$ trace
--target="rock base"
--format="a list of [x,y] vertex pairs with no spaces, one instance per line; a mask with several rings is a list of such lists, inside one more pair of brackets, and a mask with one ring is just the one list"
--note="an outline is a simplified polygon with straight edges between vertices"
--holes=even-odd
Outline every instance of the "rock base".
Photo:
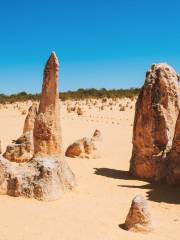
[[0,159],[0,194],[4,194],[15,197],[23,196],[29,198],[34,198],[38,200],[46,201],[50,201],[58,199],[61,197],[66,189],[72,189],[75,185],[75,179],[74,175],[64,160],[60,161],[59,159],[47,157],[48,158],[34,158],[30,161],[26,163],[17,163],[11,162],[1,156]]

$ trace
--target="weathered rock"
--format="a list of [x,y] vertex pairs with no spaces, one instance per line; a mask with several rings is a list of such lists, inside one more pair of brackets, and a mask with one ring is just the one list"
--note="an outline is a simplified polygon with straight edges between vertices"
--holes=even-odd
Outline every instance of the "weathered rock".
[[68,147],[65,154],[67,157],[76,158],[76,157],[83,158],[98,158],[99,156],[98,150],[97,149],[94,143],[91,139],[85,138],[81,138],[83,139],[80,139],[75,142]]
[[26,162],[30,160],[33,156],[33,151],[34,149],[33,144],[33,140],[32,133],[30,132],[26,132],[28,133],[25,133],[18,139],[14,141],[15,143],[16,144],[8,145],[4,154],[3,153],[3,157],[9,160],[10,161],[19,163],[24,162]]
[[38,105],[34,104],[29,108],[28,113],[28,114],[25,120],[23,132],[22,136],[17,139],[18,140],[13,140],[13,143],[15,144],[8,145],[4,154],[3,153],[3,157],[9,160],[9,161],[21,163],[22,162],[26,162],[30,160],[33,156],[34,152],[33,133],[34,126],[34,122],[37,115],[37,106]]
[[58,89],[58,82],[59,64],[56,56],[53,52],[45,66],[44,73],[42,93],[37,117],[35,121],[34,128],[34,152],[35,156],[42,157],[50,155],[53,156],[57,156],[62,155],[62,139],[61,135],[60,116],[59,92]]
[[95,141],[101,141],[102,140],[102,136],[100,130],[96,129],[93,135],[92,140]]
[[83,115],[83,111],[79,106],[77,109],[77,115],[79,116]]
[[44,73],[43,85],[42,94],[39,107],[38,115],[35,121],[34,130],[34,159],[38,158],[39,159],[46,159],[50,162],[59,159],[58,164],[60,166],[53,168],[57,175],[60,179],[62,183],[60,188],[65,188],[72,189],[75,185],[75,177],[62,155],[63,151],[62,142],[61,130],[60,119],[60,106],[59,102],[58,79],[59,64],[55,53],[52,53],[47,63],[45,68]]
[[151,216],[148,207],[147,202],[143,196],[139,195],[137,195],[133,200],[131,206],[131,207],[125,221],[124,228],[129,231],[140,232],[149,232],[153,230],[154,228],[152,222]]
[[170,184],[176,185],[180,185],[180,114],[179,112],[178,118],[176,124],[175,132],[173,141],[172,148],[169,154],[168,155],[167,160],[168,158],[168,165],[167,182]]
[[[52,53],[47,63],[44,71],[44,75],[42,95],[39,108],[38,115],[35,120],[34,129],[34,149],[35,149],[33,158],[28,163],[13,163],[2,157],[0,157],[0,194],[7,194],[11,196],[18,196],[33,197],[39,200],[48,201],[57,199],[63,194],[66,189],[72,189],[75,185],[75,177],[67,163],[62,156],[62,147],[59,109],[58,86],[58,61],[56,55]],[[27,125],[31,125],[29,120]]]
[[119,110],[121,111],[125,111],[125,106],[121,106]]
[[32,160],[27,163],[21,164],[13,163],[3,158],[0,158],[0,194],[5,194],[16,197],[22,196],[31,198],[35,198],[39,200],[54,200],[59,198],[63,193],[63,186],[62,181],[64,180],[60,178],[59,175],[61,171],[58,158],[56,161],[53,157],[50,162],[49,159],[39,159],[37,158]]
[[180,106],[180,100],[178,84],[179,77],[173,68],[166,64],[154,64],[147,73],[144,85],[141,90],[138,98],[136,104],[133,135],[133,148],[130,166],[130,172],[134,175],[140,178],[144,178],[151,181],[157,181],[163,179],[166,174],[166,165],[167,167],[166,155],[170,150],[172,145],[172,141],[174,134],[175,126]]
[[37,104],[35,103],[34,102],[30,108],[29,107],[28,113],[25,120],[24,126],[23,133],[29,132],[33,132],[34,127],[34,123],[37,115]]

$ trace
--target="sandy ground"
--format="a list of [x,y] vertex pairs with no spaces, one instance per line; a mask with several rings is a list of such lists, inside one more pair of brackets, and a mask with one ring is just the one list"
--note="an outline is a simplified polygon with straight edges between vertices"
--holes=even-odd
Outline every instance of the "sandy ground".
[[[69,144],[82,137],[90,137],[93,133],[95,129],[99,129],[102,133],[103,138],[100,159],[67,159],[77,178],[77,188],[72,192],[67,192],[60,200],[52,202],[41,202],[32,199],[16,198],[5,196],[0,196],[0,240],[27,240],[31,239],[46,240],[116,240],[125,239],[142,240],[147,239],[160,240],[164,239],[171,240],[179,239],[180,233],[180,195],[178,190],[164,186],[154,186],[146,182],[134,180],[128,174],[129,162],[131,155],[132,126],[134,115],[134,102],[132,102],[133,109],[126,108],[126,111],[120,112],[117,106],[113,106],[112,111],[108,108],[103,111],[99,111],[98,108],[86,110],[86,113],[82,116],[78,116],[73,113],[67,113],[65,104],[62,108],[61,114],[64,146],[65,150]],[[148,234],[131,233],[121,229],[119,225],[123,223],[127,214],[133,197],[138,194],[142,194],[147,198],[155,225],[155,232]],[[0,130],[3,151],[6,145],[10,143],[12,139],[16,139],[21,133],[25,116],[21,114],[21,110],[15,109],[10,105],[5,109],[0,109]],[[22,109],[28,107],[22,105]]]

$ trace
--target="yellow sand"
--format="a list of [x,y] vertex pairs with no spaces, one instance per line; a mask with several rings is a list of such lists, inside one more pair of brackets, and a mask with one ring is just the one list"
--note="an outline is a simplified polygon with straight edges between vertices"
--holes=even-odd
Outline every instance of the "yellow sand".
[[[102,133],[103,140],[101,144],[101,158],[96,160],[92,159],[73,159],[67,158],[70,166],[76,175],[78,186],[73,192],[67,192],[60,200],[52,202],[41,202],[32,199],[16,198],[5,196],[0,196],[0,240],[37,240],[122,240],[147,240],[151,239],[156,240],[172,240],[179,239],[180,233],[180,195],[179,190],[166,187],[154,187],[146,182],[131,179],[128,175],[129,162],[131,155],[132,144],[131,143],[133,126],[132,128],[134,113],[134,102],[131,102],[133,109],[126,108],[126,112],[120,112],[117,103],[112,110],[108,107],[103,111],[99,112],[98,107],[93,107],[89,109],[85,106],[86,113],[79,117],[73,113],[67,113],[66,106],[62,104],[62,109],[61,113],[64,145],[64,150],[69,144],[82,137],[90,137],[93,133],[95,129],[99,129]],[[133,197],[138,194],[145,195],[148,200],[154,222],[156,227],[154,232],[146,235],[137,233],[132,233],[121,229],[119,225],[123,223],[127,214]],[[5,146],[20,135],[22,131],[25,115],[21,114],[22,110],[27,108],[29,104],[19,104],[20,109],[14,109],[15,104],[0,109],[0,138],[2,142],[2,147],[5,151]],[[126,103],[127,99],[120,102]]]

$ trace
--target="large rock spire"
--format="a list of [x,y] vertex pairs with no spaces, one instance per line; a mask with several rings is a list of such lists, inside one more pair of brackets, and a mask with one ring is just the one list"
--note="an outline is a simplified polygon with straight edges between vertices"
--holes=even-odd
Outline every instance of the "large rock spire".
[[166,64],[162,63],[152,65],[150,70],[147,72],[145,81],[138,98],[136,105],[134,125],[133,136],[133,148],[130,166],[130,170],[133,175],[153,181],[159,180],[165,177],[167,162],[166,154],[170,151],[174,134],[175,126],[180,107],[180,100],[178,83],[179,77],[173,68]]
[[[59,65],[55,53],[52,53],[45,67],[44,73],[42,93],[38,113],[35,119],[33,135],[34,137],[34,156],[26,163],[13,163],[2,157],[0,157],[0,173],[1,177],[0,188],[0,194],[7,194],[13,196],[20,196],[33,197],[39,200],[48,201],[60,198],[66,189],[72,189],[75,185],[75,177],[62,155],[62,144],[60,122],[59,100],[58,87],[58,75]],[[26,127],[32,127],[31,121],[28,120]],[[28,117],[30,120],[31,116]]]
[[42,90],[42,94],[39,107],[38,115],[35,122],[34,131],[34,152],[35,156],[45,156],[47,155],[58,156],[62,154],[62,144],[61,131],[60,120],[59,97],[58,85],[59,69],[59,65],[57,57],[55,53],[53,52],[47,62],[44,71],[43,85]]

